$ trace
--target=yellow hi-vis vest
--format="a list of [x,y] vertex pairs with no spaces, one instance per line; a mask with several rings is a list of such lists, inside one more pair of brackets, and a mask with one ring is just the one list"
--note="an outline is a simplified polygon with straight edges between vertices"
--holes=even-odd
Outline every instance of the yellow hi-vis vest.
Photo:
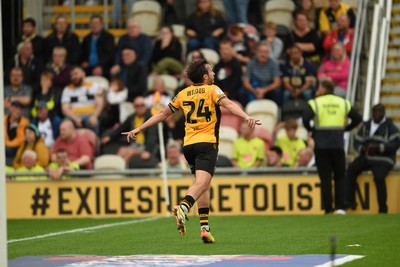
[[308,102],[315,114],[314,119],[314,129],[325,130],[344,130],[347,124],[347,116],[351,109],[351,105],[350,102],[338,96],[331,94],[326,94],[328,95],[323,95],[311,100]]

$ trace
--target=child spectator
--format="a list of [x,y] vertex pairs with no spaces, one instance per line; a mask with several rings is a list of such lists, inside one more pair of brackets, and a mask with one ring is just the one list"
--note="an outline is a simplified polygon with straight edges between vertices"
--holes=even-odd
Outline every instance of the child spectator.
[[270,58],[274,60],[275,62],[279,63],[279,60],[281,56],[284,46],[283,42],[280,38],[276,36],[277,32],[277,26],[275,23],[271,22],[266,22],[264,25],[263,32],[265,36],[265,41],[268,45],[270,53]]
[[281,159],[282,159],[282,149],[276,146],[272,146],[266,154],[267,162],[267,166],[270,167],[284,167],[286,166],[282,165]]
[[64,174],[74,170],[79,170],[80,168],[79,164],[75,162],[69,160],[68,153],[65,149],[61,148],[59,148],[56,152],[56,161],[50,163],[49,168],[48,166],[48,171],[50,179],[55,180],[59,180],[63,177],[65,179],[69,177],[64,175]]
[[235,24],[230,27],[229,32],[229,36],[232,43],[234,53],[234,57],[243,65],[247,64],[250,60],[250,59],[254,57],[255,52],[254,52],[256,44],[254,40],[250,39],[244,31],[244,30],[240,25],[236,24]]

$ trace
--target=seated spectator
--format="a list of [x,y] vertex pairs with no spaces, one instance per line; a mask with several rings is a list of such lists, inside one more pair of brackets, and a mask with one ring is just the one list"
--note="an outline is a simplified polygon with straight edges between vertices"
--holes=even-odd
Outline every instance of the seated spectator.
[[94,156],[92,149],[88,140],[84,137],[78,134],[72,121],[66,120],[61,123],[60,128],[60,136],[56,140],[53,146],[52,151],[52,161],[56,161],[56,153],[59,149],[63,149],[67,152],[69,160],[75,162],[79,165],[81,169],[92,169],[93,164],[92,160]]
[[318,24],[319,16],[319,9],[318,11],[316,7],[315,9],[314,1],[312,0],[300,0],[300,4],[299,5],[298,10],[302,12],[307,15],[308,24],[309,28],[313,30],[318,30],[318,28],[316,28],[320,25]]
[[89,128],[99,133],[99,123],[98,118],[104,107],[104,98],[103,93],[98,84],[90,81],[85,81],[85,72],[79,67],[74,67],[71,72],[71,84],[66,87],[63,91],[61,101],[63,115],[74,122],[77,127],[84,127]]
[[71,171],[77,170],[81,169],[78,163],[69,160],[68,153],[65,149],[61,148],[56,151],[56,159],[55,161],[50,163],[48,167],[48,171],[50,179],[53,180],[57,180],[66,179],[69,177],[65,174]]
[[304,58],[308,59],[315,66],[314,69],[316,69],[319,65],[321,61],[321,44],[320,46],[321,41],[316,31],[309,28],[307,19],[306,14],[299,11],[296,11],[293,16],[294,22],[292,33],[293,41],[295,45],[299,46],[303,53]]
[[268,45],[270,53],[270,58],[274,60],[275,62],[280,63],[280,59],[284,48],[284,44],[280,38],[276,36],[277,32],[277,25],[273,22],[266,22],[263,28],[263,32],[265,36],[265,40],[264,40]]
[[333,45],[331,59],[326,61],[322,64],[320,69],[318,72],[318,78],[320,81],[329,80],[333,81],[335,84],[334,94],[345,98],[347,88],[348,78],[350,67],[350,60],[347,55],[345,49],[344,45],[341,43],[337,43]]
[[280,86],[281,85],[280,76],[279,65],[269,58],[269,49],[266,43],[262,42],[257,45],[256,57],[250,61],[247,65],[246,73],[244,74],[243,81],[244,86],[248,91],[249,101],[256,99],[261,99],[266,98],[272,100],[280,106],[281,99]]
[[57,16],[54,26],[53,30],[45,39],[45,43],[46,47],[45,50],[46,56],[45,60],[47,63],[50,59],[54,48],[60,46],[65,48],[67,52],[67,58],[66,62],[72,65],[79,65],[81,58],[81,48],[78,36],[74,33],[69,30],[67,20],[64,16]]
[[186,20],[185,26],[186,28],[185,32],[188,38],[187,45],[187,53],[197,49],[204,48],[212,49],[217,51],[219,43],[219,39],[223,36],[226,25],[225,21],[223,17],[212,5],[212,0],[196,0],[196,12],[192,13]]
[[[41,173],[45,172],[45,169],[37,163],[37,154],[35,151],[31,150],[26,150],[22,155],[22,161],[23,165],[15,170],[15,173]],[[22,181],[31,180],[47,180],[47,176],[15,176],[14,180]]]
[[[166,153],[166,162],[168,174],[169,179],[170,178],[175,178],[182,177],[182,173],[170,173],[170,171],[179,170],[187,170],[188,166],[184,157],[181,151],[181,145],[178,143],[173,141],[167,144]],[[161,164],[158,165],[161,167]]]
[[160,39],[156,41],[154,46],[152,55],[153,71],[157,74],[163,74],[176,75],[182,73],[184,67],[182,62],[183,56],[182,46],[178,38],[174,34],[173,30],[171,26],[164,25],[161,29],[160,34]]
[[35,151],[37,156],[36,163],[40,166],[44,168],[48,166],[50,159],[50,152],[48,148],[47,148],[41,135],[38,128],[34,124],[30,123],[25,129],[25,142],[20,145],[16,153],[16,155],[13,161],[13,165],[14,169],[18,169],[18,168],[23,166],[22,157],[23,153],[28,150]]
[[276,146],[272,146],[267,152],[266,154],[267,164],[268,167],[285,167],[282,163],[281,159],[282,159],[282,149]]
[[164,108],[168,105],[171,100],[171,98],[166,91],[164,80],[162,78],[158,78],[156,77],[153,83],[153,87],[149,93],[145,98],[145,102],[146,106],[149,110],[156,106],[155,105],[155,104],[159,104],[161,106],[157,108]]
[[347,176],[348,185],[347,206],[355,210],[356,206],[355,195],[357,178],[363,171],[370,170],[372,171],[377,191],[377,197],[379,208],[379,213],[388,213],[387,200],[387,192],[385,180],[389,172],[394,167],[396,159],[396,152],[400,147],[400,135],[399,130],[393,122],[393,121],[385,116],[385,107],[381,104],[373,105],[372,112],[372,118],[368,121],[363,123],[354,139],[354,145],[356,150],[359,154],[348,167]]
[[291,167],[295,166],[299,156],[300,151],[306,147],[305,141],[295,136],[298,127],[298,123],[296,119],[288,119],[288,120],[278,125],[274,132],[278,132],[280,128],[284,127],[285,133],[277,137],[274,146],[280,147],[282,150],[282,164]]
[[232,45],[234,54],[234,56],[242,65],[246,65],[250,60],[250,59],[254,57],[254,52],[256,44],[254,40],[250,39],[244,31],[244,28],[237,24],[233,24],[229,29],[229,31],[228,35],[231,41],[232,41]]
[[148,161],[158,153],[158,147],[157,143],[158,137],[157,130],[157,126],[152,126],[146,129],[137,135],[136,139],[127,144],[125,138],[121,138],[121,132],[129,131],[132,127],[136,127],[140,125],[145,121],[151,117],[151,113],[147,110],[144,98],[140,96],[133,101],[135,113],[131,115],[117,128],[106,134],[101,140],[101,144],[105,145],[110,142],[116,142],[119,144],[117,154],[123,158],[124,158],[125,162],[129,164],[133,158],[138,157],[144,162]]
[[127,100],[132,101],[138,96],[143,96],[147,89],[147,74],[146,67],[141,63],[137,59],[137,54],[134,49],[129,47],[125,47],[122,51],[122,59],[121,64],[117,67],[114,66],[111,70],[111,77],[115,78],[116,77],[120,78],[123,82],[124,86],[128,88],[128,96]]
[[30,118],[30,108],[32,97],[32,89],[30,86],[23,84],[23,73],[22,69],[18,67],[14,67],[10,73],[10,85],[4,86],[4,110],[5,114],[9,113],[12,102],[18,101],[22,108],[22,113],[25,117]]
[[18,148],[25,142],[25,137],[24,130],[29,125],[29,121],[26,117],[22,115],[22,111],[23,105],[18,101],[13,101],[10,106],[10,110],[9,114],[4,116],[4,132],[5,140],[6,160],[7,165],[13,165],[11,163],[15,156]]
[[112,67],[114,59],[114,36],[104,29],[104,25],[102,16],[97,15],[93,15],[90,19],[90,31],[84,38],[82,44],[82,53],[83,53],[81,66],[85,70],[87,75],[104,76],[108,76],[110,68]]
[[35,57],[33,53],[33,47],[31,41],[25,41],[18,44],[17,49],[17,54],[12,58],[8,64],[7,69],[8,74],[12,68],[17,67],[21,68],[23,75],[23,83],[32,87],[36,87],[39,83],[40,74],[44,67],[42,59]]
[[71,64],[70,66],[67,62],[66,64],[67,50],[63,47],[56,47],[53,49],[52,56],[52,60],[46,65],[46,69],[52,73],[53,79],[52,77],[52,82],[53,86],[59,90],[61,95],[61,91],[71,82],[70,73],[72,69]]
[[350,20],[347,14],[343,14],[338,17],[337,25],[337,29],[335,30],[330,31],[325,38],[323,42],[323,47],[325,51],[326,54],[330,54],[333,46],[336,43],[342,43],[345,47],[346,51],[350,56],[352,50],[354,34],[354,30],[349,28]]
[[241,101],[239,96],[242,85],[241,76],[242,78],[242,68],[240,63],[234,56],[234,50],[231,41],[227,40],[221,41],[219,46],[220,60],[214,68],[215,78],[215,84],[221,88],[228,97],[232,100]]
[[290,99],[295,99],[300,98],[307,101],[313,98],[313,83],[315,80],[313,73],[313,68],[311,64],[307,60],[302,57],[302,50],[296,45],[288,49],[289,58],[287,62],[282,67],[282,74],[283,86],[285,90],[283,98],[283,103],[285,103]]
[[39,59],[43,61],[45,51],[44,50],[44,38],[36,33],[36,21],[32,18],[27,18],[23,20],[22,25],[22,36],[15,42],[18,44],[22,42],[29,41],[32,43],[34,57]]
[[332,30],[336,30],[337,26],[337,21],[340,15],[347,14],[350,20],[350,28],[354,28],[355,26],[356,17],[353,9],[344,3],[342,3],[342,0],[329,0],[329,7],[321,9],[319,16],[319,31],[323,34],[325,34]]
[[48,102],[39,101],[36,106],[36,111],[37,117],[31,120],[31,121],[38,129],[41,135],[44,140],[45,145],[50,149],[51,149],[53,145],[55,140],[59,135],[59,128],[61,121],[61,117],[55,115],[50,117],[50,112],[48,108]]
[[240,137],[234,143],[233,153],[232,158],[232,164],[234,167],[245,168],[252,168],[259,167],[265,158],[264,146],[264,142],[259,138],[254,136],[254,129],[249,128],[247,122],[245,121],[241,123],[240,132]]
[[308,147],[302,149],[299,153],[297,161],[295,165],[295,167],[307,167],[307,168],[316,166],[315,165],[315,159],[314,154],[312,149]]
[[150,66],[152,55],[152,45],[150,37],[145,34],[141,32],[140,24],[133,18],[129,18],[127,22],[127,33],[119,38],[119,40],[116,51],[114,63],[116,64],[112,68],[111,73],[117,73],[121,72],[120,66],[123,59],[122,53],[125,48],[129,48],[135,51],[137,56],[137,61],[141,63],[146,69]]

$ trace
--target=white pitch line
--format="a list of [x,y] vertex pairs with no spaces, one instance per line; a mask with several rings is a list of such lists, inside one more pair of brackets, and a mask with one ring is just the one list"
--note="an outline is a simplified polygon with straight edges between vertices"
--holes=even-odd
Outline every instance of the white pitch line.
[[160,219],[162,217],[153,217],[149,218],[145,218],[147,219],[129,221],[114,223],[99,225],[90,227],[80,228],[70,230],[51,233],[29,237],[17,239],[12,239],[7,241],[8,244],[38,239],[41,239],[49,237],[57,236],[61,235],[70,234],[82,232],[107,228],[126,225],[141,223],[143,223]]
[[332,261],[327,262],[323,264],[315,266],[313,267],[325,267],[338,266],[351,261],[363,258],[365,256],[357,255],[349,255],[342,258],[336,259],[335,259],[332,265]]

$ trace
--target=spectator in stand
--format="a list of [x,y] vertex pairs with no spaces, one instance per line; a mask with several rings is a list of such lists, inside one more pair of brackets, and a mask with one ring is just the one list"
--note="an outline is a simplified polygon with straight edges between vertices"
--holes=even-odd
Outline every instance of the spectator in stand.
[[78,163],[69,160],[68,153],[65,149],[61,148],[56,151],[56,159],[55,161],[50,163],[48,167],[48,171],[50,179],[53,180],[58,180],[65,179],[69,178],[65,174],[71,171],[77,170],[81,169]]
[[294,44],[300,47],[303,52],[303,56],[311,62],[312,62],[314,66],[315,71],[319,65],[321,61],[321,44],[320,46],[321,41],[316,31],[309,28],[306,14],[299,11],[296,11],[293,16],[294,22],[294,26],[292,31],[292,35]]
[[243,82],[244,86],[248,91],[249,101],[256,99],[262,99],[264,98],[271,99],[280,106],[281,99],[281,95],[280,88],[281,84],[279,67],[277,63],[270,59],[269,54],[269,50],[268,45],[264,42],[257,44],[256,57],[250,61],[247,65],[246,73],[244,75]]
[[84,127],[92,129],[97,133],[99,132],[99,123],[98,118],[104,108],[105,102],[103,93],[98,84],[90,81],[85,81],[85,73],[81,67],[74,67],[71,72],[71,84],[66,87],[63,91],[61,99],[63,115],[74,122],[77,127]]
[[316,9],[313,0],[300,0],[300,4],[299,5],[298,10],[302,12],[307,16],[308,24],[309,28],[313,30],[318,30],[319,10]]
[[247,16],[249,0],[224,0],[223,2],[226,13],[228,25],[230,25],[240,23],[247,24],[248,22]]
[[227,96],[232,100],[240,101],[239,92],[241,88],[242,84],[241,78],[242,76],[242,68],[241,64],[234,56],[234,50],[232,46],[232,42],[228,40],[224,40],[220,42],[219,47],[220,59],[214,68],[215,76],[215,84],[222,89]]
[[204,48],[212,49],[216,51],[218,50],[219,40],[223,35],[225,30],[226,25],[225,21],[220,12],[215,9],[212,5],[212,0],[196,0],[196,12],[192,13],[186,20],[185,26],[186,28],[185,32],[188,38],[187,45],[187,53],[197,49]]
[[335,30],[330,31],[325,38],[323,42],[323,47],[325,51],[326,54],[330,54],[333,46],[336,43],[342,43],[345,47],[346,51],[350,56],[351,52],[353,43],[354,34],[354,30],[349,28],[350,22],[350,20],[347,14],[342,14],[338,17],[337,24],[337,29]]
[[[167,170],[168,172],[176,170],[188,170],[188,166],[186,161],[181,151],[181,145],[178,143],[174,141],[167,143],[166,154],[166,160]],[[171,178],[175,178],[182,177],[182,174],[178,173],[168,173],[168,177]],[[161,164],[159,164],[159,167],[161,167]]]
[[320,69],[318,72],[318,78],[320,81],[329,80],[333,81],[335,84],[334,94],[340,96],[344,98],[346,94],[350,64],[350,60],[347,56],[344,45],[341,43],[337,43],[333,45],[331,59],[326,61],[322,64]]
[[152,88],[149,93],[145,98],[145,103],[147,108],[150,109],[154,106],[157,101],[160,104],[162,108],[164,108],[168,105],[171,100],[171,98],[166,91],[164,80],[161,78],[155,77]]
[[53,77],[52,79],[52,83],[55,88],[59,90],[60,90],[60,94],[63,89],[71,82],[70,73],[72,69],[71,65],[69,65],[66,61],[67,55],[67,51],[64,47],[58,46],[60,47],[55,47],[52,52],[52,60],[46,65],[46,69],[51,72]]
[[172,27],[167,25],[161,27],[160,35],[160,39],[156,41],[154,46],[152,55],[153,71],[157,74],[165,74],[176,75],[182,73],[184,67],[182,61],[183,57],[182,46],[178,38],[174,34]]
[[122,60],[121,65],[117,68],[113,67],[111,70],[111,77],[115,78],[116,77],[120,78],[123,82],[124,86],[128,88],[128,101],[132,101],[138,96],[143,96],[147,89],[147,74],[146,67],[141,63],[137,59],[137,53],[133,48],[129,47],[125,47],[122,51]]
[[18,45],[17,50],[17,54],[10,61],[7,68],[8,74],[12,68],[16,67],[20,67],[23,72],[23,83],[30,86],[34,88],[39,84],[39,80],[40,74],[44,67],[42,59],[36,58],[33,53],[33,49],[31,41],[24,41]]
[[68,152],[68,160],[75,162],[79,165],[81,169],[92,169],[93,164],[91,159],[94,157],[92,149],[88,140],[84,137],[78,134],[72,121],[66,120],[61,123],[60,128],[60,136],[56,140],[53,146],[52,151],[52,161],[56,161],[56,154],[61,148]]
[[312,87],[315,80],[315,76],[313,74],[313,66],[307,60],[302,57],[302,50],[296,45],[288,49],[289,58],[287,62],[281,67],[282,73],[283,86],[285,90],[283,98],[283,103],[285,103],[290,99],[294,99],[301,98],[307,101],[313,98],[313,89]]
[[32,44],[33,49],[33,53],[35,57],[41,60],[43,60],[44,54],[45,53],[44,48],[44,38],[36,33],[36,21],[32,18],[27,18],[23,20],[22,25],[22,36],[18,39],[16,43],[18,44],[22,42],[30,41]]
[[109,76],[109,71],[113,64],[114,58],[114,36],[107,32],[104,28],[103,18],[98,15],[93,15],[90,19],[90,33],[84,37],[82,44],[82,52],[83,54],[81,67],[85,70],[87,75],[102,76]]
[[300,151],[306,147],[305,141],[301,139],[296,136],[296,132],[298,127],[298,123],[296,119],[289,119],[284,122],[277,125],[275,131],[277,134],[279,130],[283,128],[285,129],[285,133],[277,137],[274,146],[280,147],[282,150],[282,164],[291,167],[295,166],[299,156]]
[[[22,155],[22,160],[23,166],[22,166],[17,169],[16,169],[15,173],[41,173],[45,172],[45,169],[37,163],[37,154],[35,151],[31,150],[26,150]],[[47,176],[15,176],[14,180],[22,181],[27,180],[47,180]]]
[[379,213],[388,213],[387,200],[387,192],[385,180],[389,172],[394,167],[396,159],[396,152],[400,147],[400,134],[398,129],[391,119],[385,117],[385,107],[381,104],[373,105],[372,112],[372,119],[364,123],[355,137],[354,141],[354,145],[359,154],[357,158],[349,164],[347,173],[348,189],[347,201],[346,205],[350,208],[355,209],[356,207],[355,195],[357,178],[363,171],[372,170],[377,191],[377,197],[379,208]]
[[240,137],[234,143],[232,159],[232,164],[234,167],[245,168],[252,168],[259,167],[264,160],[265,156],[264,148],[265,148],[263,140],[259,138],[254,136],[254,128],[249,128],[247,122],[243,121],[240,128]]
[[7,165],[11,166],[11,163],[15,156],[17,151],[18,147],[25,142],[25,137],[24,130],[29,125],[29,121],[26,117],[22,115],[23,104],[18,101],[13,101],[10,105],[10,110],[9,114],[4,116],[4,129],[5,143],[6,157]]
[[35,119],[32,119],[32,123],[37,126],[46,145],[50,150],[53,145],[55,140],[59,134],[59,127],[61,122],[61,118],[55,114],[50,115],[51,113],[48,107],[50,103],[43,101],[39,101],[36,106],[36,113],[37,115]]
[[280,59],[284,48],[284,44],[280,38],[276,36],[277,32],[277,25],[273,22],[266,22],[265,24],[264,22],[263,32],[265,36],[265,40],[264,40],[268,45],[270,53],[270,58],[274,60],[275,62],[280,63]]
[[25,142],[20,145],[16,153],[16,155],[13,161],[13,166],[15,170],[23,166],[22,157],[23,153],[28,150],[36,151],[37,158],[36,160],[38,165],[39,165],[45,169],[48,165],[50,160],[50,151],[46,146],[39,130],[34,124],[30,123],[25,129],[24,134],[25,132]]
[[250,59],[254,57],[254,52],[256,44],[254,40],[248,37],[244,30],[240,25],[236,24],[233,24],[229,29],[229,34],[228,32],[229,37],[232,42],[234,56],[241,64],[246,65],[250,60]]
[[178,24],[184,24],[188,16],[195,12],[196,8],[196,0],[172,0],[173,2],[173,8],[175,12],[177,19]]
[[4,86],[4,111],[7,115],[10,110],[11,102],[17,101],[21,104],[23,108],[22,113],[25,117],[30,118],[30,108],[32,97],[32,89],[30,86],[23,84],[23,70],[19,67],[14,67],[10,72],[10,85]]
[[72,65],[79,65],[81,58],[81,48],[78,36],[74,33],[69,30],[66,18],[62,16],[57,16],[54,27],[53,31],[50,35],[46,37],[45,42],[46,46],[45,51],[47,54],[45,60],[49,61],[51,57],[51,54],[54,48],[60,46],[64,47],[67,51],[67,62]]
[[[158,153],[158,148],[157,141],[158,137],[156,125],[146,129],[137,135],[136,139],[132,141],[126,146],[126,138],[123,138],[123,145],[119,147],[117,154],[123,158],[129,164],[134,157],[138,157],[144,162],[148,161]],[[129,131],[132,127],[136,127],[142,124],[151,117],[151,113],[146,107],[145,100],[142,96],[138,96],[133,102],[135,113],[129,116],[118,128],[114,129],[108,134],[101,139],[101,144],[105,145],[110,142],[116,142],[120,143],[121,139],[121,132]]]
[[150,65],[152,57],[152,45],[151,38],[145,34],[141,32],[140,24],[133,18],[129,18],[127,22],[127,33],[119,38],[119,41],[117,46],[115,58],[114,65],[111,70],[111,73],[120,72],[120,66],[123,61],[123,57],[122,53],[125,48],[130,48],[136,52],[137,60],[139,62],[147,69]]
[[299,154],[295,167],[307,167],[307,168],[316,166],[315,165],[315,159],[313,151],[310,147],[306,147],[299,152]]
[[350,28],[355,28],[356,17],[354,12],[352,8],[342,2],[342,0],[329,0],[329,7],[321,9],[319,16],[319,31],[323,34],[327,34],[329,31],[336,30],[337,26],[337,21],[340,15],[347,14],[350,20]]
[[283,165],[282,164],[281,160],[282,158],[282,149],[276,146],[272,146],[266,154],[267,164],[268,167],[287,167]]

